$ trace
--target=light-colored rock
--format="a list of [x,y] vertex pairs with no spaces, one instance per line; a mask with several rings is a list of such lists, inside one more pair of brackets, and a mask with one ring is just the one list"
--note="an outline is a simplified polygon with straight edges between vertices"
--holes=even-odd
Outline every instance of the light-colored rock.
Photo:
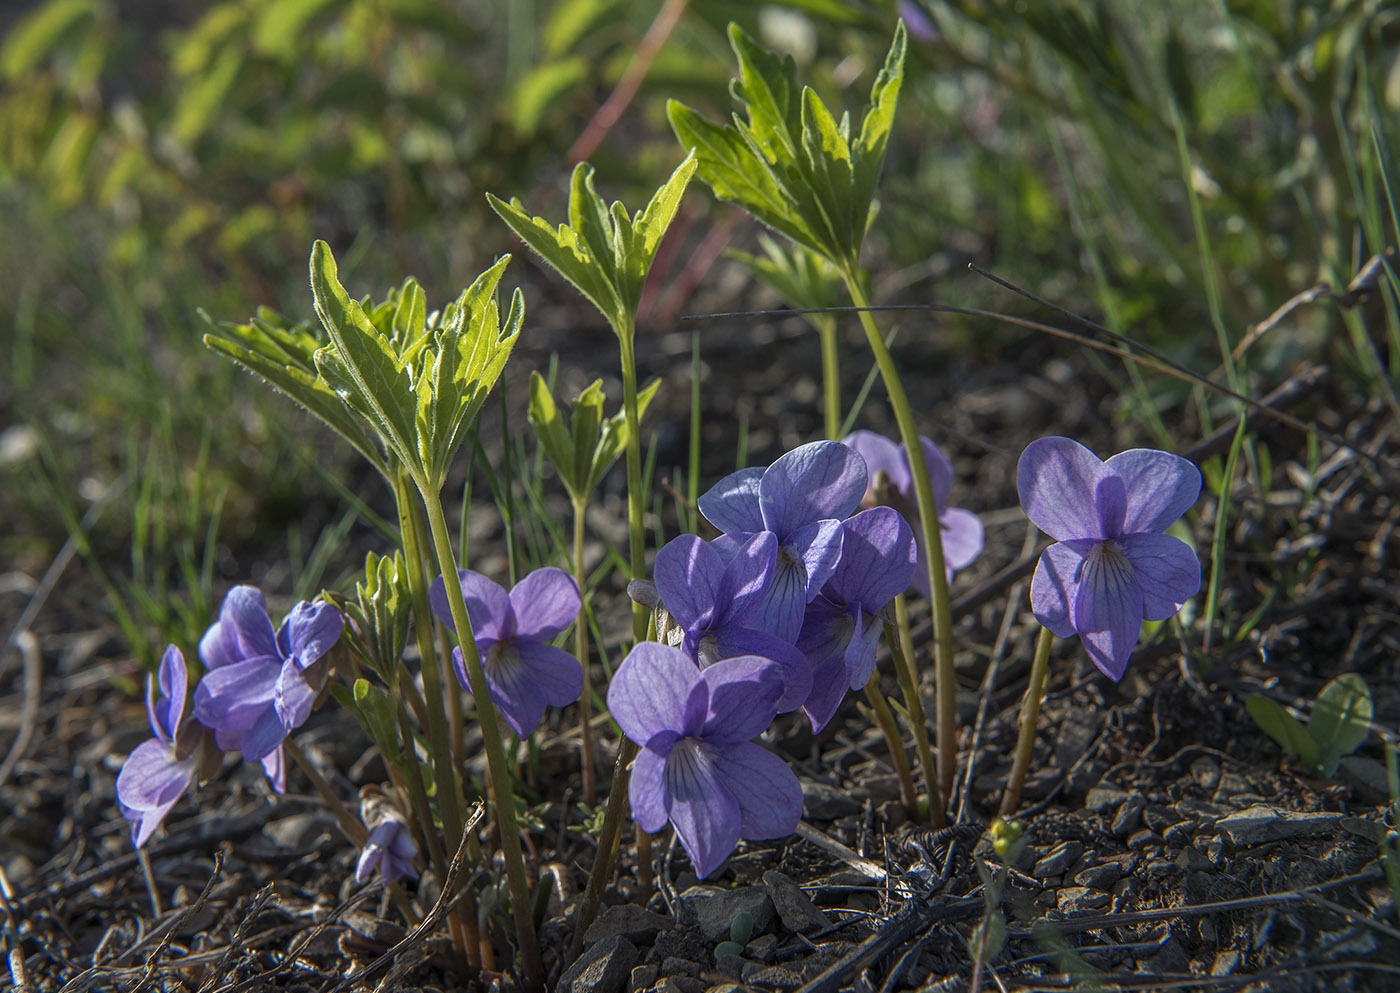
[[636,946],[619,934],[610,938],[597,942],[567,969],[556,987],[557,993],[622,993],[628,983],[633,967],[637,965],[639,954]]
[[786,929],[797,933],[807,933],[826,929],[832,925],[830,921],[791,878],[776,870],[768,870],[763,877],[763,884],[771,899],[776,912]]
[[761,887],[748,887],[732,890],[701,884],[689,888],[679,895],[678,900],[684,907],[687,915],[696,921],[698,929],[709,941],[716,942],[728,939],[732,922],[738,913],[745,911],[752,915],[755,935],[762,934],[770,928],[775,916],[775,907],[768,891]]

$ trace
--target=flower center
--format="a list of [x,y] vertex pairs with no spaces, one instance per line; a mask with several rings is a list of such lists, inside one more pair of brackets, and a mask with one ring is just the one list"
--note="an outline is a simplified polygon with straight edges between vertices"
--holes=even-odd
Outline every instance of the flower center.
[[695,800],[707,795],[706,783],[714,780],[713,755],[710,747],[698,738],[686,737],[676,742],[667,758],[664,774],[664,782],[667,793],[676,800]]
[[1086,568],[1093,573],[1097,573],[1100,584],[1108,588],[1120,588],[1133,577],[1132,563],[1115,540],[1105,540],[1095,547],[1086,563]]
[[482,660],[484,673],[494,682],[510,685],[524,668],[524,663],[519,653],[511,642],[495,642],[489,649]]

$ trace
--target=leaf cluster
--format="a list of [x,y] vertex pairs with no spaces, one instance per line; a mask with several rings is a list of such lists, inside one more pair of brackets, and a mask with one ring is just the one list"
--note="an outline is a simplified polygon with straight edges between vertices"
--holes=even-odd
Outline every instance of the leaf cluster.
[[[608,469],[624,451],[629,441],[629,431],[623,410],[606,419],[603,415],[605,398],[601,380],[595,380],[571,402],[571,418],[561,411],[545,379],[537,372],[532,372],[528,416],[542,447],[575,504],[584,503]],[[661,382],[657,379],[638,393],[638,418],[643,417]]]
[[506,203],[488,192],[488,202],[508,225],[532,249],[590,300],[621,337],[630,337],[645,280],[665,232],[669,228],[696,167],[695,157],[691,154],[676,169],[643,210],[631,215],[619,200],[609,206],[594,188],[592,167],[582,162],[572,172],[567,224],[554,227],[544,218],[528,214],[517,197]]
[[1306,726],[1295,718],[1274,700],[1263,696],[1252,696],[1246,703],[1247,710],[1258,725],[1290,755],[1298,758],[1308,769],[1325,776],[1334,774],[1342,758],[1358,749],[1367,737],[1374,710],[1371,694],[1365,681],[1358,674],[1344,674],[1328,682],[1319,693]]
[[738,204],[773,229],[846,270],[856,271],[861,245],[872,219],[874,196],[903,79],[907,34],[901,21],[871,92],[869,104],[854,136],[849,114],[838,120],[810,87],[799,87],[795,60],[764,48],[737,25],[730,24],[729,38],[739,63],[739,76],[731,82],[731,95],[745,110],[734,114],[731,127],[714,124],[689,107],[673,99],[668,105],[668,116],[679,141],[698,155],[700,174],[718,197]]

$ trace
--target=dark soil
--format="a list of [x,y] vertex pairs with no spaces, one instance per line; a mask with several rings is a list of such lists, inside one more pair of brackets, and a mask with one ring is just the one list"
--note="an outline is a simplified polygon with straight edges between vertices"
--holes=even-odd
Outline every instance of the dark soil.
[[[1008,768],[1035,632],[1026,607],[1026,564],[1038,545],[1016,503],[1013,467],[1024,444],[1043,434],[1071,434],[1103,455],[1153,439],[1124,429],[1112,388],[1087,360],[1046,340],[995,328],[965,348],[911,320],[898,351],[916,407],[959,471],[952,502],[983,514],[989,542],[980,562],[957,580],[962,779],[952,807],[967,829],[952,839],[908,825],[882,741],[853,699],[817,741],[797,719],[780,720],[770,742],[790,757],[809,792],[804,833],[774,844],[744,844],[708,882],[738,893],[770,893],[774,869],[799,883],[829,925],[798,932],[780,915],[735,958],[717,961],[683,894],[695,881],[683,852],[657,837],[658,890],[646,904],[682,926],[594,944],[595,958],[637,949],[621,987],[587,979],[571,989],[698,991],[737,989],[966,990],[976,970],[983,989],[1400,989],[1400,917],[1378,858],[1387,795],[1378,733],[1331,780],[1312,780],[1250,721],[1244,701],[1258,693],[1301,709],[1333,675],[1360,672],[1376,696],[1375,731],[1392,737],[1400,715],[1400,557],[1396,487],[1371,461],[1393,457],[1395,420],[1323,371],[1287,401],[1290,411],[1348,439],[1351,451],[1322,442],[1312,475],[1304,436],[1265,419],[1258,423],[1273,469],[1262,487],[1256,464],[1244,465],[1232,489],[1221,610],[1233,630],[1258,610],[1247,636],[1202,650],[1204,594],[1139,650],[1120,685],[1099,676],[1075,641],[1059,643],[1022,816],[1028,842],[994,897],[979,885],[999,864],[977,830],[994,816]],[[0,890],[11,983],[36,990],[449,990],[513,984],[506,928],[488,928],[496,970],[464,978],[442,928],[412,935],[378,888],[353,884],[355,851],[295,771],[286,797],[271,800],[259,773],[240,764],[179,805],[139,857],[114,804],[114,779],[126,754],[148,734],[140,702],[112,688],[137,676],[91,580],[73,563],[50,590],[39,586],[46,563],[17,563],[0,578],[0,630],[21,632],[0,660]],[[706,481],[729,470],[741,419],[755,465],[820,433],[816,338],[796,322],[699,325],[704,351]],[[527,785],[541,803],[529,841],[535,869],[558,880],[542,932],[553,983],[564,973],[570,911],[594,855],[580,808],[573,710],[552,715]],[[649,425],[659,438],[659,476],[684,459],[689,397],[689,332],[643,338],[641,364],[667,381]],[[383,771],[349,718],[332,706],[317,713],[295,738],[347,799]],[[611,337],[596,327],[549,339],[561,354],[561,392],[573,393],[614,361]],[[489,572],[504,548],[492,508],[482,504],[473,520],[474,566]],[[1005,916],[1004,943],[978,970],[970,943],[990,904]],[[603,539],[622,543],[622,493],[611,488],[592,522]],[[640,899],[629,831],[609,904]],[[546,364],[547,349],[521,345],[505,388],[513,403],[529,370]],[[1206,493],[1189,522],[1206,563],[1218,502]],[[869,368],[863,344],[853,337],[845,349],[847,403]],[[1183,453],[1208,432],[1175,413],[1168,422]],[[878,383],[861,425],[893,432]],[[428,879],[408,890],[425,913],[441,883]],[[626,610],[617,598],[601,608],[620,640]],[[490,866],[471,874],[480,892],[497,883]],[[43,607],[17,627],[33,597]]]

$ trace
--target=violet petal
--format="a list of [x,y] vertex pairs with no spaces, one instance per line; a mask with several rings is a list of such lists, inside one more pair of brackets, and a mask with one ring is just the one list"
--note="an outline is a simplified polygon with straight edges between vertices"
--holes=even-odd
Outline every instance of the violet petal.
[[698,877],[703,879],[717,869],[733,850],[738,841],[742,818],[738,801],[718,773],[708,746],[693,740],[679,742],[666,759],[663,781],[667,812],[682,846],[690,857]]
[[701,513],[714,527],[723,532],[754,532],[766,530],[759,506],[759,482],[765,471],[762,467],[748,467],[724,477],[696,500]]
[[783,671],[771,660],[755,656],[741,656],[719,662],[701,672],[700,677],[709,688],[708,711],[701,735],[707,741],[726,743],[747,741],[762,733],[772,722],[778,711],[777,704],[784,691]]
[[1162,451],[1147,449],[1133,449],[1114,456],[1106,462],[1106,469],[1122,479],[1127,490],[1127,511],[1122,533],[1163,532],[1188,511],[1199,496],[1202,480],[1199,469],[1187,459]]
[[1118,545],[1131,562],[1134,576],[1143,593],[1145,620],[1158,621],[1171,617],[1187,599],[1199,592],[1202,579],[1200,559],[1184,541],[1167,535],[1148,533],[1130,534],[1119,540]]
[[657,551],[653,566],[653,578],[665,608],[676,622],[687,630],[707,628],[714,620],[716,604],[724,580],[725,566],[718,553],[697,536],[682,533]]
[[864,461],[858,453],[840,442],[819,441],[803,445],[783,455],[764,472],[759,483],[759,503],[766,529],[774,531],[783,539],[802,526],[824,519],[844,519],[856,510],[866,490],[868,478]]
[[668,818],[665,801],[664,778],[666,755],[644,747],[634,760],[629,787],[629,798],[633,819],[644,832],[655,833],[664,826]]
[[1103,543],[1085,558],[1073,613],[1074,625],[1082,640],[1090,657],[1105,674],[1116,681],[1121,679],[1132,651],[1136,646],[1144,618],[1144,597],[1125,554],[1110,543]]
[[515,635],[543,641],[555,637],[577,619],[581,601],[578,587],[574,579],[560,568],[544,567],[531,571],[515,585],[508,595],[516,621]]
[[[1080,584],[1079,576],[1084,562],[1084,554],[1088,549],[1078,550],[1073,542],[1053,544],[1041,554],[1031,584],[1030,599],[1033,612],[1039,622],[1057,636],[1064,638],[1072,637],[1077,633],[1072,616]],[[1090,549],[1097,543],[1086,542]]]
[[636,743],[644,744],[662,731],[681,731],[685,718],[686,703],[692,688],[699,680],[699,668],[678,649],[652,642],[642,642],[635,646],[616,670],[607,692],[608,709],[626,736]]
[[740,837],[751,839],[770,839],[786,837],[795,831],[802,815],[803,797],[799,781],[789,766],[781,758],[754,743],[744,742],[715,751],[715,769],[737,800],[741,814]]
[[1095,508],[1095,493],[1099,480],[1106,473],[1103,464],[1090,450],[1070,439],[1061,437],[1046,437],[1033,442],[1025,449],[1018,463],[1017,482],[1022,508],[1029,518],[1045,533],[1059,541],[1080,538],[1103,538]]
[[298,668],[303,669],[319,660],[333,647],[340,637],[344,626],[344,619],[339,610],[331,604],[322,602],[314,604],[303,601],[295,605],[284,620],[277,636],[280,649],[284,658],[294,659]]

